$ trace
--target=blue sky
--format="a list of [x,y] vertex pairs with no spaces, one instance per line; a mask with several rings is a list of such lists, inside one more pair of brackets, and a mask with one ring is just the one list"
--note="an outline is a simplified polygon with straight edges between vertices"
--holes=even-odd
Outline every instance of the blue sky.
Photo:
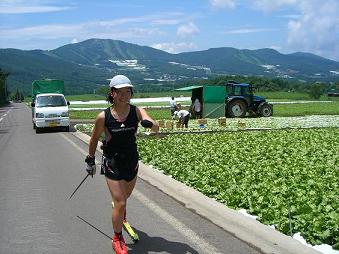
[[339,0],[165,0],[104,0],[100,1],[80,0],[32,0],[28,1],[16,0],[0,0],[0,48],[37,49],[53,49],[71,43],[78,42],[91,38],[115,39],[156,48],[172,53],[204,50],[217,47],[232,47],[244,49],[273,48],[282,53],[290,53],[299,51],[313,53],[339,62]]

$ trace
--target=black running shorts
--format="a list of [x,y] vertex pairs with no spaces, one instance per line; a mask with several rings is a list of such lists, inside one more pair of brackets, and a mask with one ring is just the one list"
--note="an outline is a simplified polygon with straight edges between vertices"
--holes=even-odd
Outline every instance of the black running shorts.
[[102,173],[108,178],[112,180],[125,180],[128,182],[133,180],[136,176],[138,172],[139,165],[137,156],[129,157],[127,158],[123,156],[116,155],[111,159],[108,158],[104,156],[102,156],[101,174]]

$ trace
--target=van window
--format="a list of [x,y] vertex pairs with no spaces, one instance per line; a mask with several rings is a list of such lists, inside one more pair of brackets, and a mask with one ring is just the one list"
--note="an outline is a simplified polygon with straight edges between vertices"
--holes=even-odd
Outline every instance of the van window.
[[54,107],[65,106],[67,105],[65,100],[63,96],[54,95],[51,95],[47,96],[41,96],[37,97],[36,107]]

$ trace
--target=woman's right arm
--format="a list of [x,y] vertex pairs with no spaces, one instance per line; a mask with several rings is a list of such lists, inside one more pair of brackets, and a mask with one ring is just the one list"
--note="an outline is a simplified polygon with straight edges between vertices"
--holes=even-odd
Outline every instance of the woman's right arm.
[[95,153],[97,146],[97,144],[101,135],[104,131],[105,114],[104,111],[100,113],[99,113],[95,121],[95,125],[94,126],[89,144],[89,156],[93,158],[94,156],[95,158]]

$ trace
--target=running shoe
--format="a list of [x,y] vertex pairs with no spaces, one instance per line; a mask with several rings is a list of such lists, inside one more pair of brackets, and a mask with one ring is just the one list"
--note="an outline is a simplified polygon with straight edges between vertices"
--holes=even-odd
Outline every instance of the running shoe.
[[112,246],[116,254],[128,254],[128,251],[125,244],[125,241],[122,234],[119,236],[118,234],[114,234],[114,236],[112,242]]

